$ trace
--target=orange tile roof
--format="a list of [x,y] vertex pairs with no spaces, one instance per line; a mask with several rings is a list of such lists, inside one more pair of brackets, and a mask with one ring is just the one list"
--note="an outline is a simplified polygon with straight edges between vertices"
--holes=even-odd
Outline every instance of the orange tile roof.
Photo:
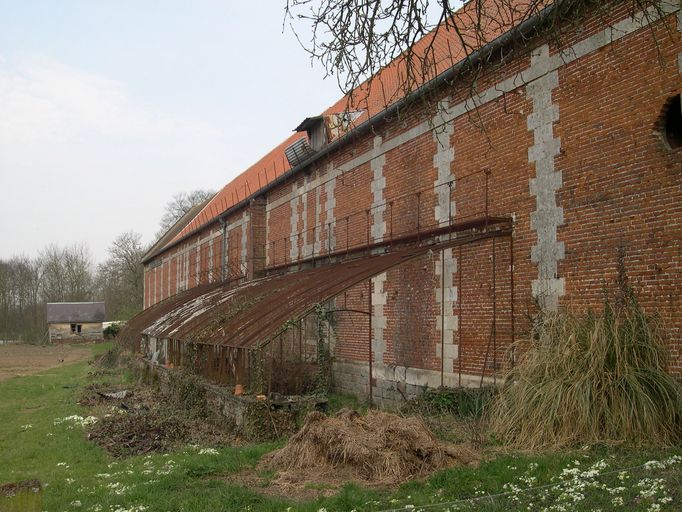
[[173,238],[172,243],[198,228],[210,222],[222,213],[258,191],[291,168],[286,158],[284,150],[295,141],[308,136],[304,133],[294,133],[241,174],[222,188],[196,216]]
[[[435,63],[425,77],[418,73],[409,91],[400,88],[405,82],[407,66],[404,55],[395,59],[370,80],[366,81],[323,112],[327,115],[346,111],[362,110],[363,114],[353,121],[351,128],[359,125],[401,99],[409,92],[431,80],[466,57],[465,44],[470,52],[487,44],[527,18],[529,6],[528,0],[513,0],[513,5],[504,5],[502,10],[497,0],[471,0],[455,13],[459,27],[471,27],[471,30],[457,32],[442,26],[428,34],[414,45],[412,51],[418,58],[426,55]],[[212,221],[222,213],[259,190],[291,168],[283,151],[296,140],[307,137],[305,133],[294,133],[223,188],[169,244],[173,243],[190,233]],[[538,10],[553,0],[545,0],[536,4]],[[476,27],[477,16],[480,12],[482,22]]]

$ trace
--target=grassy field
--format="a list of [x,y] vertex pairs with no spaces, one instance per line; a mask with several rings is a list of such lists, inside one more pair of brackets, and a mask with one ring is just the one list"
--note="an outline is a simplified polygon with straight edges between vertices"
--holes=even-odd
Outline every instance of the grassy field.
[[[38,374],[10,379],[0,383],[0,484],[36,478],[44,484],[42,510],[51,512],[77,510],[111,512],[142,511],[212,511],[235,510],[273,511],[366,510],[489,510],[493,511],[526,510],[682,510],[682,448],[654,451],[607,447],[587,447],[578,451],[547,454],[505,453],[502,447],[491,447],[489,459],[478,467],[456,467],[436,473],[427,480],[409,482],[397,489],[369,490],[348,484],[333,496],[306,502],[295,502],[285,497],[268,496],[230,481],[230,476],[251,469],[263,454],[278,447],[274,444],[261,444],[213,450],[191,447],[169,454],[158,454],[115,460],[86,438],[82,424],[90,411],[76,403],[80,390],[88,381],[89,366],[85,363],[60,366]],[[108,345],[92,346],[93,353],[102,353]]]

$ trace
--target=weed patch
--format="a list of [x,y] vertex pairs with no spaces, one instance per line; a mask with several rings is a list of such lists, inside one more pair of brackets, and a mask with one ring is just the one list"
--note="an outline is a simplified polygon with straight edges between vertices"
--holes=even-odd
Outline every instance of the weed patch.
[[534,346],[527,353],[520,364],[510,373],[507,384],[489,407],[492,431],[511,445],[524,448],[563,447],[579,444],[602,442],[639,444],[674,445],[682,438],[682,388],[666,370],[665,333],[655,317],[647,316],[641,309],[633,295],[629,293],[615,303],[606,303],[603,313],[578,315],[563,313],[549,316],[540,321]]
[[404,406],[403,411],[407,413],[413,413],[431,415],[449,414],[460,418],[475,417],[480,417],[487,404],[492,400],[496,393],[496,388],[490,387],[482,388],[443,388],[428,390],[410,401]]

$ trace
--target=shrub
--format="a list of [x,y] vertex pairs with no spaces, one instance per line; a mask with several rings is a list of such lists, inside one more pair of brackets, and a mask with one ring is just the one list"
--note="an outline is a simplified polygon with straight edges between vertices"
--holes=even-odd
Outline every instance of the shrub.
[[170,384],[170,390],[169,395],[175,399],[189,414],[196,417],[205,418],[208,416],[207,398],[206,391],[202,378],[192,372],[182,369],[174,372]]
[[639,444],[674,444],[681,439],[682,390],[678,382],[666,372],[666,354],[664,346],[664,332],[657,318],[645,315],[632,293],[615,303],[607,302],[602,313],[577,315],[566,313],[550,315],[539,322],[534,345],[508,377],[507,383],[488,409],[493,433],[513,445],[526,448],[570,446],[579,443],[608,442],[625,442]]
[[116,337],[120,331],[121,327],[122,326],[118,323],[113,323],[109,325],[103,330],[103,334],[105,338],[106,339],[111,339],[116,338]]
[[98,358],[95,362],[96,365],[102,368],[108,369],[112,369],[117,368],[120,364],[122,356],[122,350],[120,346],[114,345]]
[[410,413],[414,412],[426,414],[446,414],[458,417],[480,417],[486,404],[492,399],[496,392],[496,388],[487,386],[480,388],[448,388],[428,389],[416,398],[411,400],[406,404],[405,411]]

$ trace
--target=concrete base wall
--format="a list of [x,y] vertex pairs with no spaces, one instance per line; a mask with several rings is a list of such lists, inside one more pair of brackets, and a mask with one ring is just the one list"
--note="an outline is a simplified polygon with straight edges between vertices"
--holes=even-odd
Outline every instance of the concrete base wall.
[[[372,404],[383,408],[392,409],[398,408],[408,400],[418,396],[426,390],[441,387],[441,373],[436,371],[416,368],[409,368],[375,363],[372,369],[373,391]],[[369,368],[367,364],[350,361],[339,361],[333,362],[333,390],[337,392],[353,394],[361,398],[368,399]],[[443,376],[443,386],[452,388],[460,386],[460,375],[446,372]],[[462,374],[461,379],[461,387],[478,387],[481,383],[480,376]],[[493,384],[492,379],[486,377],[483,381],[484,385]]]
[[[254,431],[261,435],[264,429],[262,423],[262,414],[258,411],[269,410],[275,416],[287,415],[292,419],[291,424],[295,425],[294,420],[303,418],[307,411],[315,409],[319,405],[326,406],[326,400],[321,400],[317,397],[284,397],[278,401],[258,401],[254,395],[234,396],[233,388],[215,385],[202,379],[201,384],[206,394],[206,408],[212,419],[221,422],[226,421],[240,431],[247,438],[252,438]],[[180,376],[179,370],[152,363],[145,359],[137,359],[138,369],[142,371],[148,383],[154,382],[158,383],[160,391],[170,399],[174,400],[174,380]],[[277,438],[284,433],[274,429],[271,438]],[[265,430],[270,430],[270,422],[266,422]]]
[[[207,409],[211,412],[215,419],[232,421],[239,428],[243,427],[246,411],[250,404],[254,401],[248,397],[237,397],[232,394],[231,390],[204,382],[203,386],[206,391],[206,395]],[[159,388],[163,394],[171,396],[173,388],[173,379],[177,374],[177,370],[166,368],[165,366],[153,364],[146,360],[140,360],[141,367],[154,379],[158,379]]]

